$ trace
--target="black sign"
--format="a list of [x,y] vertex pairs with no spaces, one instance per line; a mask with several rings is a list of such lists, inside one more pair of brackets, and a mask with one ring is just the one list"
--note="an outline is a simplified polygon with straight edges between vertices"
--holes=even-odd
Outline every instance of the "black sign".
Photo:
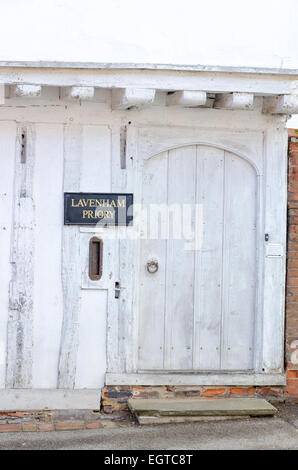
[[64,193],[64,225],[78,225],[119,226],[126,226],[132,223],[133,217],[133,194],[99,193]]

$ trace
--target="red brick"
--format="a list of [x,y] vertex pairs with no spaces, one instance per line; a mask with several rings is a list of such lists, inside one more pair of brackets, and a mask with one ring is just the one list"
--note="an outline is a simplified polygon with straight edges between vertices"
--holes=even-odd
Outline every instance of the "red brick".
[[40,423],[38,426],[38,430],[42,432],[45,432],[54,431],[54,425],[51,423]]
[[288,370],[287,373],[287,377],[290,378],[298,378],[298,371],[296,370]]
[[102,427],[102,424],[100,422],[96,421],[95,422],[91,422],[86,424],[86,429],[97,429]]
[[226,394],[227,390],[228,389],[222,388],[220,389],[207,389],[203,391],[202,395],[206,397],[221,396]]
[[58,430],[78,430],[83,429],[85,428],[85,424],[84,421],[73,421],[71,420],[67,421],[55,422],[55,429]]
[[0,424],[0,432],[17,432],[21,431],[21,425],[19,424],[4,424],[6,425]]
[[248,395],[255,394],[256,390],[254,387],[250,387],[252,388],[231,388],[230,390],[230,394],[233,395]]

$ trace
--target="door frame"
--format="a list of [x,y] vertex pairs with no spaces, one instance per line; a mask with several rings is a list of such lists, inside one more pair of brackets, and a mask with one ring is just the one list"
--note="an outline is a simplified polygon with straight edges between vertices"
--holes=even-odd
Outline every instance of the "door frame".
[[[134,265],[134,270],[123,269],[121,283],[126,292],[124,305],[120,308],[119,319],[122,323],[122,328],[118,329],[118,339],[122,346],[119,350],[125,357],[125,367],[118,371],[107,371],[106,384],[130,384],[159,385],[171,384],[192,385],[285,385],[285,377],[283,371],[285,264],[286,240],[287,163],[287,130],[268,125],[268,129],[243,129],[235,130],[220,128],[153,126],[132,126],[128,127],[126,151],[128,167],[127,168],[126,191],[133,192],[135,204],[141,201],[142,168],[145,161],[151,157],[167,150],[189,145],[213,146],[232,153],[248,161],[256,169],[258,185],[258,238],[259,244],[257,248],[258,283],[256,304],[254,372],[176,373],[166,372],[138,373],[137,367],[138,351],[138,312],[139,300],[138,275],[140,263],[140,240],[121,240],[119,249],[120,253],[120,266]],[[269,233],[269,242],[263,241],[265,233]]]

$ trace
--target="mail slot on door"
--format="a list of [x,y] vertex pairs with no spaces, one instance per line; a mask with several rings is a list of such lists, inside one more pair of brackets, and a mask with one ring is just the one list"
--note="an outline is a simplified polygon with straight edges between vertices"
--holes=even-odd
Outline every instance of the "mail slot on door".
[[90,240],[89,245],[89,278],[92,280],[100,280],[102,276],[102,271],[103,249],[103,242],[100,238],[96,237],[92,237]]

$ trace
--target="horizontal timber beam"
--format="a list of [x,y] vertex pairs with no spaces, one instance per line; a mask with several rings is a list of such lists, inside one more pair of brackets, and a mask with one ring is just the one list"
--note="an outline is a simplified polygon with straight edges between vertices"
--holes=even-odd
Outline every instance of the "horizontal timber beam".
[[105,69],[73,69],[69,68],[49,69],[42,68],[38,69],[26,68],[0,67],[0,83],[10,85],[26,83],[36,85],[60,87],[69,86],[89,86],[103,88],[128,88],[151,89],[169,91],[179,91],[183,90],[194,91],[204,91],[208,93],[224,93],[241,92],[267,96],[274,95],[291,94],[296,77],[284,75],[268,75],[236,73],[192,71],[145,70]]
[[169,106],[193,107],[204,106],[207,102],[207,93],[204,91],[176,91],[178,92],[168,93],[166,100],[166,105]]
[[263,112],[273,114],[284,114],[288,115],[293,114],[298,114],[298,95],[280,95],[282,96],[265,97],[263,103]]
[[94,96],[94,87],[86,86],[75,86],[71,87],[65,87],[61,88],[60,93],[60,97],[61,99],[72,100],[89,100],[93,98]]
[[214,386],[263,386],[270,386],[286,385],[286,376],[281,374],[248,374],[242,373],[236,374],[219,374],[196,374],[154,373],[139,373],[125,374],[107,373],[105,381],[106,385],[148,385],[152,386],[163,385],[187,385],[191,386],[195,385]]
[[153,89],[125,88],[127,89],[112,89],[112,109],[117,110],[123,110],[135,107],[138,108],[146,106],[152,104],[154,100],[155,96],[155,90]]
[[224,94],[220,94],[215,98],[214,108],[231,109],[244,109],[248,110],[253,108],[254,99],[254,95],[249,93],[244,93],[234,92],[232,93]]
[[41,95],[41,85],[23,84],[16,84],[18,85],[13,85],[9,87],[9,91],[8,96],[10,98],[20,97],[25,98],[31,98],[40,97]]

